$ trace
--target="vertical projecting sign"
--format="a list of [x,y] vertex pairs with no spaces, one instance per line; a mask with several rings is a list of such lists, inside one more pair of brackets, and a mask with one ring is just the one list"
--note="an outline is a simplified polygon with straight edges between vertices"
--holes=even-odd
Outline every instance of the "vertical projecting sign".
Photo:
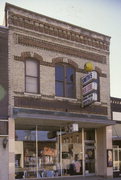
[[84,107],[89,105],[98,100],[98,75],[96,71],[91,71],[90,73],[89,71],[87,75],[86,73],[86,75],[82,77],[81,81],[82,89],[82,106]]

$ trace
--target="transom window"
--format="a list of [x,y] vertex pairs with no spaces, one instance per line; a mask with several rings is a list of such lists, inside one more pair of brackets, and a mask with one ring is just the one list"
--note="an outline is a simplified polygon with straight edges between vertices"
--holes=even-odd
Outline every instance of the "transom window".
[[37,61],[35,60],[28,59],[27,61],[26,59],[25,66],[25,91],[31,93],[39,93],[39,66]]
[[75,69],[71,66],[70,66],[67,64],[57,64],[55,67],[55,86],[56,96],[67,97],[71,98],[75,98]]

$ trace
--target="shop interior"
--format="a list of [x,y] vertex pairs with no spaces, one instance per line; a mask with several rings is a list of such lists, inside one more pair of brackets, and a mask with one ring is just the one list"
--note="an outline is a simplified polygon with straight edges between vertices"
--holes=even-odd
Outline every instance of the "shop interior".
[[69,124],[66,128],[59,128],[46,127],[48,126],[43,127],[39,125],[35,126],[34,125],[20,126],[16,125],[15,136],[15,179],[32,178],[54,177],[61,176],[84,175],[94,174],[95,172],[95,129],[89,129],[79,128],[75,130],[71,129]]

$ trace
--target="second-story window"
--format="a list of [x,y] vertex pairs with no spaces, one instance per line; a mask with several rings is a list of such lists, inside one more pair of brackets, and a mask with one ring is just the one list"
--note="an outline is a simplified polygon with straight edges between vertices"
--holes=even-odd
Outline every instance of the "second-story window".
[[26,59],[25,66],[25,91],[29,93],[39,93],[39,65],[37,61],[35,60],[28,59],[27,61]]
[[66,97],[71,98],[75,98],[75,69],[71,66],[70,66],[67,64],[56,64],[55,69],[55,88],[56,96]]

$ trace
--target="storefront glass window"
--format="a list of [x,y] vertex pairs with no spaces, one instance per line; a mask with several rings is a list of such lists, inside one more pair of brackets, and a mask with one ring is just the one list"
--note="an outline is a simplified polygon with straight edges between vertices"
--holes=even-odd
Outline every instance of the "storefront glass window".
[[[94,131],[90,131],[86,130],[82,132],[85,132],[83,137],[81,128],[78,132],[65,132],[60,130],[56,131],[48,131],[40,130],[41,128],[37,126],[30,129],[26,130],[22,129],[23,130],[16,130],[15,143],[15,157],[16,179],[31,178],[53,177],[62,176],[83,175],[87,173],[95,173],[95,140]],[[83,151],[83,145],[84,147],[85,151]],[[84,140],[81,138],[84,137]],[[85,168],[85,173],[84,171]]]

